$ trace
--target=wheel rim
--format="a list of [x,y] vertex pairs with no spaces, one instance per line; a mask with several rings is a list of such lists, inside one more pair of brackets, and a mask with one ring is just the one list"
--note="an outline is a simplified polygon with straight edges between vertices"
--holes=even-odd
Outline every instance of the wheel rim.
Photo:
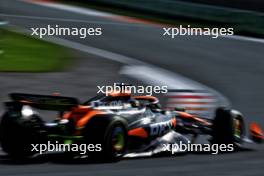
[[121,127],[115,127],[112,134],[112,147],[114,151],[118,153],[123,151],[125,147],[125,132],[123,128]]
[[234,121],[234,136],[236,140],[241,140],[243,133],[243,125],[241,120],[237,118],[235,118]]

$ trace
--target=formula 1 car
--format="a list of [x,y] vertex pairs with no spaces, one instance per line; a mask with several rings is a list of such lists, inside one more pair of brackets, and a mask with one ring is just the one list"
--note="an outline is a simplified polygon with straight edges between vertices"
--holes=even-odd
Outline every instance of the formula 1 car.
[[[0,127],[0,139],[2,150],[15,158],[31,157],[38,152],[32,150],[32,144],[40,144],[49,141],[71,144],[101,144],[101,151],[88,152],[88,157],[97,160],[104,160],[115,161],[126,155],[138,153],[145,153],[158,154],[164,152],[162,145],[182,142],[186,144],[191,142],[195,144],[195,139],[200,135],[210,135],[208,140],[210,144],[232,144],[236,147],[241,146],[246,137],[245,126],[242,114],[237,111],[220,108],[216,110],[215,117],[211,120],[203,118],[184,112],[184,109],[166,110],[162,109],[157,98],[152,96],[134,96],[129,93],[119,93],[121,92],[107,95],[98,95],[83,103],[79,103],[77,99],[69,97],[44,95],[38,95],[15,93],[10,94],[12,101],[5,103],[6,111],[3,115]],[[260,127],[256,123],[252,123],[250,127],[250,132],[253,142],[260,142],[263,138],[263,133]],[[51,122],[45,122],[40,116],[37,110],[49,110],[58,112],[57,117]],[[192,137],[185,137],[188,135]]]

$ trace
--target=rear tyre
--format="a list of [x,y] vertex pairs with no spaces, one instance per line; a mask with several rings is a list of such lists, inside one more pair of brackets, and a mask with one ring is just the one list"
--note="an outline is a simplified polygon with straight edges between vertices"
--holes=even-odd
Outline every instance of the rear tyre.
[[107,115],[97,115],[90,120],[86,126],[84,130],[84,135],[87,145],[92,144],[96,146],[100,145],[100,152],[98,147],[93,151],[89,152],[88,154],[91,159],[95,161],[111,162],[118,161],[125,153],[127,149],[127,143],[128,135],[127,124],[125,120],[117,116]]
[[240,147],[243,142],[243,139],[245,135],[245,128],[244,121],[242,116],[243,115],[238,112],[233,110],[228,110],[223,108],[219,108],[216,112],[216,116],[213,122],[212,143],[217,144],[233,144],[235,148],[236,149]]
[[0,140],[1,146],[3,151],[13,158],[20,159],[28,158],[36,153],[36,151],[32,151],[32,148],[33,149],[31,144],[35,144],[40,143],[40,135],[38,135],[38,133],[37,129],[38,129],[43,125],[42,121],[39,117],[34,115],[25,119],[19,116],[16,117],[10,116],[10,113],[5,113],[2,118],[0,125]]

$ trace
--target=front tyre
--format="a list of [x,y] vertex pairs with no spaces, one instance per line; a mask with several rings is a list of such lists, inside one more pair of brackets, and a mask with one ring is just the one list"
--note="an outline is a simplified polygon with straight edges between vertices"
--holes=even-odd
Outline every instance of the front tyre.
[[100,161],[118,161],[125,153],[127,149],[127,143],[128,135],[127,124],[125,120],[117,116],[111,115],[97,115],[90,120],[86,126],[84,130],[84,135],[86,143],[89,144],[100,145],[102,150],[98,151],[92,151],[88,153],[89,157],[93,160]]
[[213,122],[212,141],[212,143],[219,144],[233,144],[235,148],[236,149],[240,147],[243,142],[243,138],[245,137],[245,127],[243,118],[242,114],[237,111],[233,110],[228,110],[223,108],[219,108],[216,112],[216,116]]

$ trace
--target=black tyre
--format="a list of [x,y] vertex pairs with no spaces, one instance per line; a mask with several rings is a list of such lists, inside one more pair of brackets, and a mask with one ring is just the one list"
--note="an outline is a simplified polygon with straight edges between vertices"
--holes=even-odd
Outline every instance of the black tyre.
[[213,122],[212,141],[212,143],[221,144],[233,144],[234,146],[235,147],[239,147],[243,141],[243,139],[245,135],[245,128],[244,121],[242,116],[239,112],[222,108],[218,108],[216,112],[216,116]]
[[127,129],[127,124],[125,120],[117,116],[113,115],[97,115],[90,120],[83,131],[86,143],[88,144],[92,144],[96,145],[100,144],[102,150],[98,151],[92,151],[88,153],[89,157],[93,160],[100,161],[117,161],[123,156],[126,151],[127,147],[127,134],[128,130]]
[[35,116],[35,115],[26,119],[19,117],[10,116],[10,113],[5,113],[2,118],[0,126],[0,141],[2,149],[2,150],[8,154],[13,158],[18,158],[18,159],[30,157],[37,152],[30,151],[32,150],[32,148],[31,144],[35,144],[40,143],[40,135],[39,135],[37,130],[39,130],[43,124],[39,117]]

